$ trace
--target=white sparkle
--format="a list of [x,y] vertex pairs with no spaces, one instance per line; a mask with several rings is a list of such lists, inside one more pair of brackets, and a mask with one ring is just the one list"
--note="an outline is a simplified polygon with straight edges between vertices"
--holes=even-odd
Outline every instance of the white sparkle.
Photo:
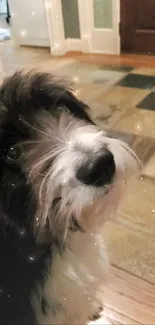
[[59,43],[55,43],[55,48],[59,48],[60,46],[60,44]]
[[35,13],[36,12],[32,11],[32,15],[35,15]]
[[26,29],[21,29],[20,32],[20,36],[23,37],[27,36],[28,33]]
[[74,76],[73,78],[74,82],[78,82],[79,79],[78,76]]
[[34,261],[35,259],[35,257],[33,256],[29,256],[28,259],[30,261]]
[[20,236],[24,236],[25,234],[25,230],[22,230],[19,232]]
[[88,34],[84,34],[84,38],[87,39],[88,39]]
[[155,213],[155,209],[153,209],[152,212]]
[[51,3],[47,2],[46,4],[45,2],[45,9],[50,9],[51,7]]

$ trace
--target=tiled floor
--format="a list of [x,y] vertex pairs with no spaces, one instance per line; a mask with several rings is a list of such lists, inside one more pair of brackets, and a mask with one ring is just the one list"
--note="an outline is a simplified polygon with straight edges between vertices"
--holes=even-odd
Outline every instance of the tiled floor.
[[[137,153],[144,163],[144,167],[140,179],[134,181],[130,192],[124,199],[118,213],[117,221],[109,221],[105,228],[104,233],[112,266],[112,278],[110,278],[110,285],[105,294],[105,315],[112,320],[113,324],[144,324],[146,325],[155,324],[155,66],[152,57],[147,65],[147,58],[133,58],[133,62],[138,66],[135,68],[123,56],[123,62],[115,57],[100,57],[91,56],[86,60],[87,55],[83,57],[74,56],[57,59],[51,57],[48,49],[34,49],[26,48],[14,49],[9,41],[4,44],[0,42],[0,49],[3,62],[3,74],[6,75],[22,68],[28,69],[34,67],[68,77],[75,83],[75,94],[90,105],[90,113],[95,121],[110,134],[125,139]],[[127,63],[122,66],[121,62]]]

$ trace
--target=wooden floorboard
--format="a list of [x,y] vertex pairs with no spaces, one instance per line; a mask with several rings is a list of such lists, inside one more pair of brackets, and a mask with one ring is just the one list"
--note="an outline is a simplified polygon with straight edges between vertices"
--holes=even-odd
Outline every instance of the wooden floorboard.
[[151,325],[155,325],[155,286],[147,282],[116,267],[112,267],[112,273],[111,282],[109,286],[105,289],[104,306],[104,311],[105,317],[109,318],[113,324],[124,324],[132,325],[136,324]]
[[102,64],[110,64],[126,66],[140,67],[151,68],[155,68],[155,56],[142,55],[130,54],[121,54],[120,56],[116,55],[90,54],[84,54],[76,52],[70,52],[65,56],[74,58],[79,61],[87,63],[87,62],[91,63]]

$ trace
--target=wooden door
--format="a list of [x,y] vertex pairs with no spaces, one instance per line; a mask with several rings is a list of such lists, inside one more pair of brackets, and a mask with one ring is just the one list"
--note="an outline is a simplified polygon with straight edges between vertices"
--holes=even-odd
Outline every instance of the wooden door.
[[155,0],[120,0],[121,16],[120,25],[121,47],[121,52],[129,52],[151,54],[155,54]]

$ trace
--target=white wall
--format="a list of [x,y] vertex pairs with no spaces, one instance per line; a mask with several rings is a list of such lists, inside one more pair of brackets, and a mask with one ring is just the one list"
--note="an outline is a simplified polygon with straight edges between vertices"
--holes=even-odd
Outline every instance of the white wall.
[[12,26],[13,36],[14,36],[16,41],[21,45],[47,46],[49,46],[49,38],[46,19],[45,12],[44,4],[44,0],[9,0],[10,9],[12,22]]

